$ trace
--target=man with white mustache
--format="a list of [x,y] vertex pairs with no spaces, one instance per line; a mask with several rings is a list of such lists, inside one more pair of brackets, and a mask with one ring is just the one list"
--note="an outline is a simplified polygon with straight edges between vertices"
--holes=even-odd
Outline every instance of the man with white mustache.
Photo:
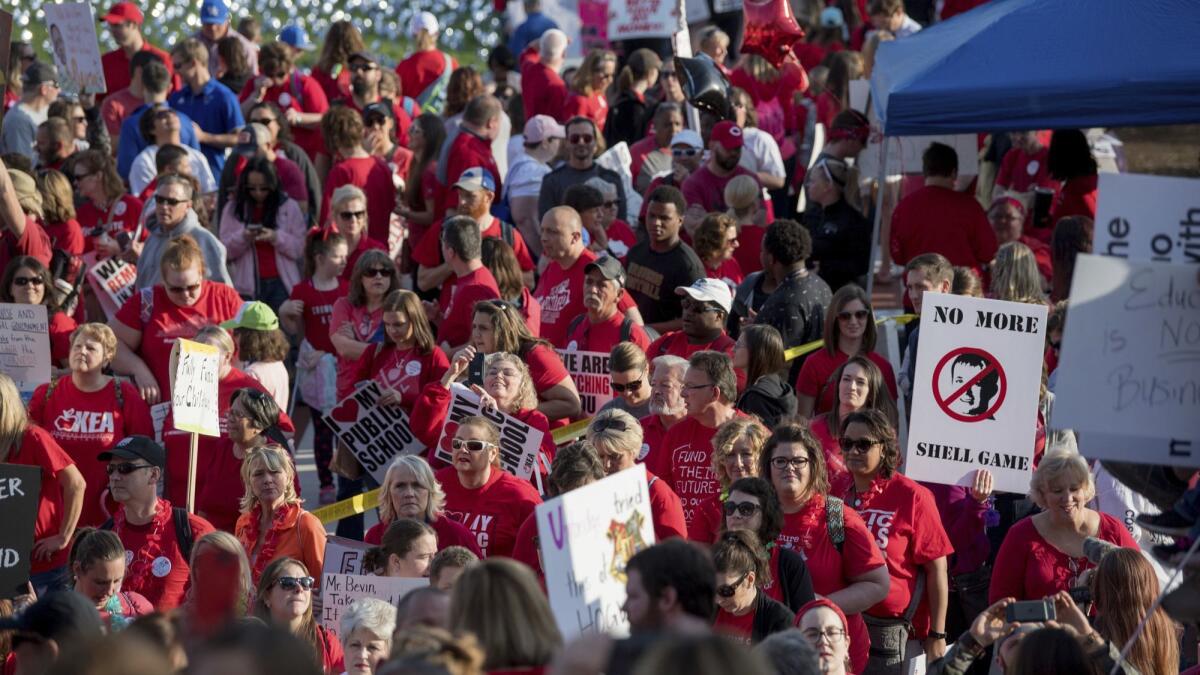
[[643,429],[643,445],[636,460],[645,464],[651,473],[661,476],[665,470],[669,473],[671,466],[670,456],[661,446],[668,429],[687,417],[687,408],[682,394],[684,377],[689,365],[687,359],[672,355],[663,355],[651,360],[651,380],[650,415],[639,419]]

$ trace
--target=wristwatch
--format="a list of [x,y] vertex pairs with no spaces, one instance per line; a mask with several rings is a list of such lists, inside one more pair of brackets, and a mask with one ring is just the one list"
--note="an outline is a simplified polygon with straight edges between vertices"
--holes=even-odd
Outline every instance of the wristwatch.
[[928,638],[937,639],[945,641],[948,639],[947,633],[943,632],[930,631],[926,634]]

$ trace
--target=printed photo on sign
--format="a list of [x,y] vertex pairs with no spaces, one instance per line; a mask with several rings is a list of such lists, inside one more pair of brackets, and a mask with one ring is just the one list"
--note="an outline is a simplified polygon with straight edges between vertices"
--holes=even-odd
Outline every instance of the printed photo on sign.
[[447,418],[435,452],[437,458],[449,464],[453,464],[453,455],[450,446],[460,421],[470,416],[482,416],[496,425],[500,433],[500,460],[502,468],[520,478],[528,479],[532,474],[544,433],[513,417],[498,410],[485,410],[482,406],[479,396],[466,387],[454,383],[451,387],[452,398]]
[[50,382],[51,370],[51,358],[48,325],[47,308],[42,305],[0,303],[0,371],[11,377],[22,395],[29,396],[39,385]]
[[609,352],[576,351],[573,342],[568,345],[568,349],[558,352],[579,393],[582,406],[582,414],[586,417],[593,416],[614,397],[611,384],[609,369]]
[[27,592],[26,585],[30,577],[31,558],[41,483],[41,470],[37,467],[0,462],[0,513],[4,514],[5,526],[0,528],[0,600],[9,599]]
[[1032,469],[1045,341],[1046,306],[926,292],[924,296],[910,421],[906,446],[905,474],[915,480],[954,485],[970,485],[978,468],[991,471],[996,491],[1026,493]]
[[[323,574],[321,581],[321,610],[320,621],[323,626],[336,634],[340,633],[340,617],[356,601],[366,598],[376,598],[385,601],[394,606],[411,591],[429,586],[428,578],[404,578],[349,574]],[[339,634],[339,640],[347,637]]]
[[1097,254],[1139,261],[1200,264],[1200,180],[1188,178],[1111,173],[1102,173],[1099,177],[1093,251]]
[[107,91],[96,31],[97,24],[89,3],[47,3],[43,5],[52,54],[58,73],[61,88],[68,93],[101,93]]
[[413,435],[407,413],[400,406],[380,405],[378,401],[382,393],[379,383],[373,380],[338,403],[324,420],[363,466],[381,484],[388,468],[395,457],[422,453],[426,448]]

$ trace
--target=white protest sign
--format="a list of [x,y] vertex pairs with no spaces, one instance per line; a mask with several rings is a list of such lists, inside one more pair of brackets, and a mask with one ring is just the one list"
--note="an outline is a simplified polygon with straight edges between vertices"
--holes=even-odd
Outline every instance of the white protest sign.
[[603,633],[621,637],[628,634],[628,621],[622,607],[625,600],[626,564],[635,553],[655,543],[646,472],[643,465],[638,465],[536,506],[535,514],[545,579],[551,608],[561,632],[567,641],[588,633]]
[[12,378],[21,394],[31,394],[38,386],[50,382],[51,368],[51,352],[49,338],[47,308],[42,305],[0,303],[0,371]]
[[326,539],[324,553],[322,575],[339,574],[360,575],[365,573],[362,565],[365,552],[373,546],[362,541],[330,535]]
[[[403,578],[368,575],[340,574],[323,574],[321,585],[321,611],[320,622],[326,628],[340,634],[340,617],[355,601],[366,598],[375,598],[385,601],[394,606],[406,595],[410,592],[429,585],[428,578]],[[338,636],[343,639],[347,636]]]
[[151,418],[155,439],[160,445],[163,441],[163,433],[166,420],[170,412],[170,401],[164,401],[150,407]]
[[[1123,261],[1110,257],[1082,255],[1077,258],[1057,378],[1053,426],[1081,431],[1081,450],[1093,457],[1096,449],[1087,447],[1087,432],[1166,439],[1200,439],[1200,286],[1195,265]],[[1135,460],[1128,452],[1107,459]]]
[[45,3],[42,7],[44,11],[53,54],[62,88],[69,93],[101,93],[107,90],[96,31],[96,23],[90,4],[78,2],[74,3]]
[[610,40],[625,40],[639,38],[660,38],[669,37],[676,33],[679,28],[681,2],[677,0],[609,0],[608,36]]
[[614,397],[609,373],[609,352],[580,351],[569,349],[558,352],[579,393],[582,406],[582,414],[587,417],[595,416],[598,411]]
[[220,436],[220,422],[218,408],[218,398],[220,355],[217,347],[180,338],[175,345],[175,367],[172,382],[172,403],[174,429],[210,436]]
[[[88,265],[87,278],[107,317],[111,319],[117,311],[134,292],[137,273],[136,266],[114,257],[103,260],[95,260],[95,253],[85,254],[85,261]],[[92,256],[92,261],[88,261],[88,256]]]
[[863,177],[875,178],[879,175],[880,146],[887,141],[886,175],[922,174],[922,155],[932,142],[940,142],[955,149],[958,160],[958,173],[960,177],[977,175],[979,162],[977,135],[971,134],[894,137],[884,136],[882,127],[874,112],[874,106],[869,106],[867,114],[871,124],[871,129],[867,145],[857,158],[856,163]]
[[977,468],[992,471],[996,491],[1026,493],[1031,475],[1039,399],[1047,312],[1047,306],[925,292],[920,327],[920,343],[914,380],[911,424],[909,428],[905,474],[912,479],[952,485],[970,485]]
[[382,393],[378,382],[373,380],[341,401],[323,419],[363,466],[381,484],[388,468],[395,457],[421,453],[426,449],[413,435],[407,413],[400,406],[379,405],[378,400]]
[[479,396],[466,387],[456,383],[451,386],[452,397],[446,420],[435,453],[436,458],[448,463],[453,463],[451,442],[461,420],[471,416],[482,416],[496,425],[500,433],[500,460],[502,468],[520,478],[527,479],[532,475],[544,433],[517,419],[498,410],[486,410],[482,407]]
[[863,78],[849,81],[849,88],[850,108],[862,112],[867,112],[870,94],[870,81]]
[[1128,174],[1102,173],[1099,177],[1093,252],[1097,254],[1133,260],[1178,263],[1200,263],[1200,179]]

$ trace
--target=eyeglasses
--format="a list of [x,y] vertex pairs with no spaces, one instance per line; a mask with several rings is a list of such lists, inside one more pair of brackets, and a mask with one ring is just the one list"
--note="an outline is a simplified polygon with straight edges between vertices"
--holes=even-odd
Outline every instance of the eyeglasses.
[[848,321],[852,318],[859,321],[863,321],[869,316],[870,312],[867,310],[857,310],[852,312],[846,311],[839,312],[837,315],[838,320],[843,321]]
[[835,627],[830,627],[823,630],[815,628],[805,629],[803,633],[806,639],[815,644],[821,641],[822,637],[826,639],[831,643],[836,642],[846,636],[846,630]]
[[115,473],[122,475],[129,475],[138,470],[142,469],[155,468],[151,465],[145,464],[123,463],[107,465],[105,469],[107,475],[111,476]]
[[293,591],[300,589],[307,591],[312,589],[315,582],[314,578],[310,576],[298,577],[293,577],[286,576],[277,578],[274,584],[287,591]]
[[23,287],[31,285],[36,286],[43,286],[45,282],[44,278],[40,277],[14,277],[13,282],[16,286]]
[[172,207],[182,204],[190,202],[190,199],[178,199],[157,195],[155,195],[156,205]]
[[876,445],[880,444],[880,441],[873,439],[856,439],[842,438],[839,443],[841,448],[844,453],[850,454],[854,453],[859,454],[866,454]]
[[186,286],[166,286],[167,293],[178,294],[186,293],[191,294],[199,291],[201,287],[201,282]]
[[611,387],[615,393],[621,394],[627,391],[634,392],[638,390],[642,387],[643,381],[640,379],[624,384],[613,382],[611,382]]
[[710,383],[705,384],[689,385],[686,384],[682,386],[684,389],[695,390],[712,388],[717,385]]
[[731,516],[736,513],[744,517],[750,517],[759,511],[762,507],[758,504],[751,502],[740,502],[726,501],[723,506],[723,510],[726,516]]
[[451,440],[451,449],[456,450],[465,449],[470,452],[479,452],[489,447],[494,447],[496,445],[487,441],[477,440],[465,440],[456,438]]
[[699,154],[702,150],[695,148],[673,148],[672,153],[673,157],[686,157],[690,158]]
[[591,144],[596,138],[590,134],[571,134],[568,139],[571,144]]
[[681,303],[682,310],[686,312],[698,313],[713,312],[720,312],[725,311],[718,307],[705,303],[686,300]]
[[366,210],[361,210],[359,211],[342,211],[338,214],[341,219],[348,221],[358,219],[362,219],[366,217]]
[[716,589],[717,595],[724,598],[732,598],[736,593],[737,589],[747,578],[750,572],[746,572],[732,584],[719,585]]
[[778,470],[783,470],[790,466],[794,469],[798,470],[807,466],[811,461],[806,457],[799,456],[795,457],[775,457],[770,460],[771,467]]
[[387,268],[369,268],[369,269],[364,270],[362,277],[388,277],[392,275],[392,270]]
[[272,117],[266,117],[262,118],[252,119],[248,121],[251,123],[255,123],[267,126],[277,121]]

